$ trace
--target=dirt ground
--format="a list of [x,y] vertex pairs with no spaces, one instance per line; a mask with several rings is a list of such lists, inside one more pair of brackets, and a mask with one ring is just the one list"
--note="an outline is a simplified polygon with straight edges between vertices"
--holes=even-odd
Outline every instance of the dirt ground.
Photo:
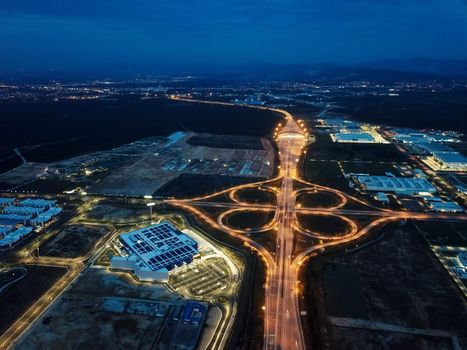
[[161,285],[136,285],[129,281],[125,275],[110,273],[103,269],[91,268],[78,281],[59,301],[55,303],[37,323],[17,347],[19,349],[150,349],[164,322],[164,317],[155,317],[136,314],[107,311],[101,307],[103,298],[114,297],[148,299],[177,306],[183,303],[182,299],[168,292]]
[[65,257],[77,257],[86,254],[98,240],[106,235],[109,231],[108,227],[101,225],[77,224],[65,226],[58,234],[41,246],[40,251],[41,255]]
[[149,214],[147,208],[138,208],[134,206],[107,202],[101,202],[93,207],[90,211],[86,213],[86,218],[92,221],[104,221],[110,223],[132,222],[137,221],[141,221],[146,218]]
[[331,348],[335,350],[401,350],[413,349],[422,350],[448,350],[452,349],[452,345],[451,340],[447,338],[423,336],[418,336],[403,334],[383,332],[364,330],[349,328],[333,327],[332,331],[333,337],[331,344]]
[[[448,274],[433,255],[423,237],[410,225],[403,227],[394,226],[385,231],[382,239],[362,249],[350,253],[322,258],[322,263],[350,266],[357,276],[358,289],[362,291],[366,309],[363,315],[344,315],[354,321],[353,317],[373,322],[381,322],[402,327],[426,330],[438,330],[461,337],[467,336],[467,306],[463,298]],[[369,344],[371,349],[439,349],[450,348],[444,340],[421,337],[417,335],[398,336],[391,332],[378,335],[368,330],[364,331],[348,330],[337,327],[330,327],[331,334],[328,338],[336,349],[361,349],[363,344]],[[339,304],[353,304],[353,293],[340,293]],[[332,290],[324,290],[325,299],[336,294]],[[345,286],[334,284],[331,288],[345,288]],[[340,316],[330,314],[332,310],[327,308],[328,316]]]
[[23,278],[5,288],[0,294],[0,335],[26,310],[41,296],[61,277],[67,272],[64,268],[28,265],[24,266],[28,271],[27,275]]

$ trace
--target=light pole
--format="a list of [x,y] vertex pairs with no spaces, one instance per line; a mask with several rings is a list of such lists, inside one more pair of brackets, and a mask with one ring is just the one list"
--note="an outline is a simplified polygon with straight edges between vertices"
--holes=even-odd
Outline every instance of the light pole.
[[148,208],[149,206],[150,214],[150,224],[152,224],[152,208],[155,204],[155,202],[149,202],[151,203],[147,203]]

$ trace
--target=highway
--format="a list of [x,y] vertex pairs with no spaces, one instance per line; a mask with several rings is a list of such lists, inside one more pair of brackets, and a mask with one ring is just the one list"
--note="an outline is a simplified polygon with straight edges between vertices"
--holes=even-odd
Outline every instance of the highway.
[[277,234],[277,243],[275,255],[275,263],[267,285],[265,298],[266,302],[265,316],[264,349],[305,349],[305,344],[301,326],[299,310],[296,301],[296,275],[292,269],[292,264],[294,245],[294,232],[293,223],[295,216],[295,197],[293,193],[294,179],[297,175],[297,164],[306,142],[305,136],[299,125],[291,116],[287,116],[285,126],[278,134],[277,140],[280,157],[282,184],[277,197],[276,217],[278,221]]
[[[387,223],[403,220],[428,220],[467,221],[467,215],[431,213],[420,213],[391,210],[377,207],[337,189],[322,186],[308,182],[300,177],[298,170],[299,161],[306,145],[308,133],[302,121],[296,121],[288,111],[265,107],[249,107],[269,110],[280,113],[284,116],[284,121],[277,126],[274,135],[278,147],[280,164],[279,173],[275,178],[237,186],[210,194],[188,199],[166,199],[163,203],[184,209],[214,228],[223,231],[239,239],[263,259],[266,269],[265,301],[264,310],[264,349],[285,350],[297,349],[302,350],[311,348],[305,341],[300,316],[298,290],[300,269],[308,257],[324,251],[328,248],[347,244],[364,236],[374,229]],[[35,257],[33,253],[37,244],[26,248],[21,263],[41,265],[66,267],[68,272],[28,310],[0,337],[0,349],[9,349],[43,313],[94,260],[102,251],[107,243],[116,237],[117,233],[115,227],[111,227],[111,232],[103,238],[84,256],[72,259],[65,258]],[[341,235],[331,236],[309,231],[301,226],[296,213],[337,217],[346,223],[347,231]],[[260,227],[245,229],[233,228],[228,225],[228,216],[239,211],[261,211],[274,212],[273,220]],[[337,199],[337,204],[326,208],[309,208],[296,204],[296,197],[306,191],[311,192],[321,191],[333,193]],[[276,193],[276,204],[255,204],[243,202],[237,197],[237,192],[244,189],[258,188]],[[255,241],[254,233],[275,232],[276,243],[273,248],[267,248]],[[298,251],[294,237],[297,233],[320,240]],[[214,217],[210,216],[202,207],[217,207],[227,209]],[[227,105],[232,103],[208,101],[186,100],[192,102]],[[364,226],[357,223],[355,216],[371,219]],[[348,202],[359,203],[358,210],[345,207]],[[213,198],[220,195],[227,195],[232,202],[223,201]],[[303,188],[295,189],[293,184],[299,184]]]
[[[279,175],[272,179],[237,186],[210,194],[188,199],[167,199],[164,203],[183,208],[208,224],[241,240],[263,258],[267,270],[266,279],[264,317],[264,349],[286,350],[291,349],[310,349],[310,345],[305,343],[300,317],[298,291],[300,269],[308,258],[329,248],[341,245],[345,246],[353,241],[361,238],[374,229],[387,223],[405,220],[419,220],[467,221],[467,215],[400,211],[381,208],[339,190],[311,183],[301,178],[297,168],[308,134],[302,122],[294,120],[291,114],[286,111],[267,107],[256,107],[281,113],[284,117],[284,126],[280,123],[273,133],[278,146],[280,161]],[[341,235],[323,235],[309,231],[300,226],[296,213],[337,217],[346,223],[347,231]],[[275,211],[274,219],[261,227],[242,229],[230,227],[225,219],[232,213],[245,210],[254,211]],[[297,196],[304,192],[318,192],[332,192],[337,198],[337,204],[326,208],[309,208],[295,203]],[[255,188],[260,186],[276,193],[277,204],[254,204],[241,201],[236,194],[239,190]],[[273,231],[277,231],[275,251],[268,249],[255,241],[252,233]],[[294,246],[296,232],[320,240],[320,243],[313,244],[299,251]],[[228,209],[214,218],[199,208],[214,207]],[[371,219],[362,228],[353,217],[363,217]],[[190,100],[185,101],[228,105],[233,104],[221,102]],[[214,197],[229,194],[231,202],[220,201]],[[361,208],[357,209],[345,208],[346,203],[357,203]],[[281,183],[279,188],[272,187],[279,179]],[[305,187],[294,190],[294,183]]]

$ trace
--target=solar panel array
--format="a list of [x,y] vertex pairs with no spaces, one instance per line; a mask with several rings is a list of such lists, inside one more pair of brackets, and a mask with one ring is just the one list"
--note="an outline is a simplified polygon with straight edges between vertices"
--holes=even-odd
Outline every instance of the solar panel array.
[[146,264],[148,265],[151,270],[156,271],[165,268],[169,270],[184,263],[188,263],[192,261],[194,255],[198,253],[196,241],[187,236],[167,222],[151,226],[122,235],[121,236],[122,241]]

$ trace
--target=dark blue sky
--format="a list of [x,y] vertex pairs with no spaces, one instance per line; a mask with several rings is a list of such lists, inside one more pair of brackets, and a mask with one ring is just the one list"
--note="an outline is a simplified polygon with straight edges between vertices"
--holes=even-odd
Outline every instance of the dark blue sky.
[[13,71],[19,69],[63,69],[97,67],[118,64],[197,63],[292,63],[353,62],[412,57],[467,59],[467,0],[237,0],[55,0],[0,0],[0,71]]

